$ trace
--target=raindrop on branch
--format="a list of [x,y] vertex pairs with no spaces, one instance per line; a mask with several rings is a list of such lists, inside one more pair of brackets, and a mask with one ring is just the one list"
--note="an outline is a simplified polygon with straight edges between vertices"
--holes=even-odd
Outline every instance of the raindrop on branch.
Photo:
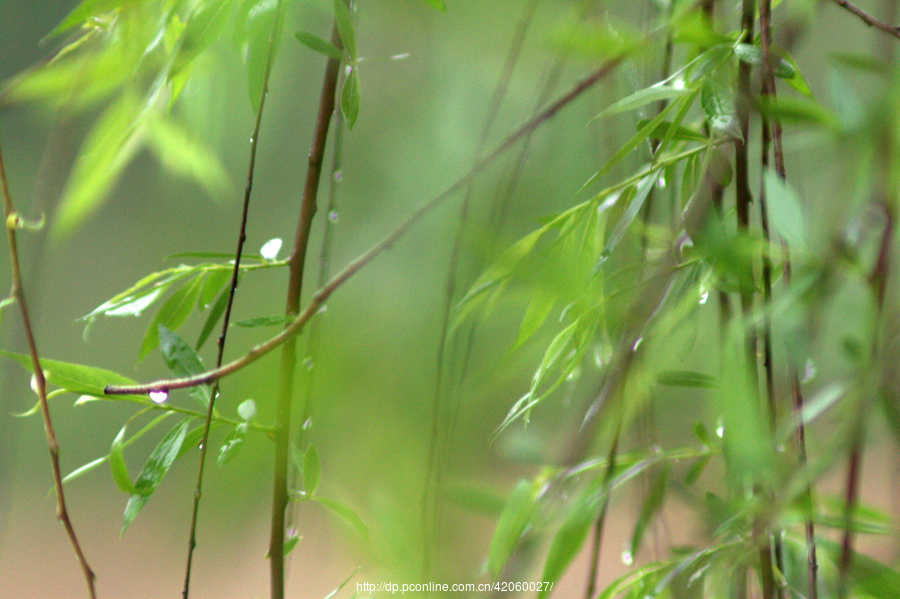
[[166,402],[168,398],[168,392],[164,390],[160,391],[150,391],[149,396],[150,400],[157,404],[161,404]]

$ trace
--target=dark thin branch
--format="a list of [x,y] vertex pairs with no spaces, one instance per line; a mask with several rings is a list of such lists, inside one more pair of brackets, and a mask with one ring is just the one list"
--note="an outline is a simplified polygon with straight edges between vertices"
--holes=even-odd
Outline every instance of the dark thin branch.
[[612,479],[615,468],[622,422],[620,417],[618,421],[616,432],[608,454],[606,468],[601,489],[603,495],[597,520],[594,527],[591,551],[591,558],[585,595],[585,599],[593,599],[596,590],[601,554],[603,533],[605,528],[605,519],[608,511],[609,501],[612,490]]
[[622,59],[618,57],[610,60],[545,109],[520,126],[492,151],[470,168],[468,172],[438,194],[416,207],[404,221],[380,241],[361,254],[315,293],[307,307],[290,322],[282,332],[263,343],[251,348],[247,354],[220,367],[195,376],[175,379],[166,379],[143,385],[125,386],[107,385],[104,392],[111,395],[144,395],[157,391],[167,391],[207,384],[233,373],[256,361],[298,334],[335,290],[339,288],[376,257],[392,246],[423,218],[441,205],[466,185],[468,181],[484,170],[506,151],[541,125],[552,118],[557,112],[612,72]]
[[9,192],[2,156],[0,153],[0,191],[2,195],[12,275],[11,295],[19,306],[25,338],[32,361],[32,384],[39,401],[50,458],[57,504],[57,517],[64,527],[82,570],[90,598],[95,599],[95,575],[87,562],[68,514],[63,488],[59,458],[60,449],[52,425],[47,397],[45,376],[40,361],[27,306],[20,268],[16,231],[20,223],[20,219],[14,208]]
[[866,24],[871,27],[874,27],[882,31],[900,39],[900,26],[893,26],[874,17],[846,0],[832,0],[838,5],[844,8],[861,19]]
[[[286,514],[289,497],[288,493],[290,442],[290,428],[296,366],[296,336],[292,335],[286,338],[282,348],[275,420],[273,430],[275,450],[269,553],[271,599],[283,599],[285,582],[284,569],[284,545]],[[289,276],[285,312],[289,317],[299,314],[303,278],[312,222],[317,210],[317,197],[329,128],[335,108],[336,89],[341,60],[329,57],[325,70],[311,148],[308,157],[306,178],[295,237],[289,264]],[[336,23],[332,29],[331,43],[341,50],[343,48]]]
[[[223,361],[225,344],[232,309],[240,273],[240,263],[246,236],[246,229],[255,168],[255,163],[262,118],[275,51],[277,33],[281,23],[282,0],[279,0],[268,45],[267,55],[257,113],[253,132],[251,136],[249,162],[237,245],[228,298],[223,317],[222,330],[217,342],[217,351],[216,368],[221,367]],[[206,456],[208,451],[208,441],[216,400],[219,393],[219,381],[217,380],[211,390],[200,447],[200,458],[190,526],[188,551],[183,590],[182,594],[184,599],[188,599],[192,566],[193,551],[196,547],[196,529],[198,518]]]

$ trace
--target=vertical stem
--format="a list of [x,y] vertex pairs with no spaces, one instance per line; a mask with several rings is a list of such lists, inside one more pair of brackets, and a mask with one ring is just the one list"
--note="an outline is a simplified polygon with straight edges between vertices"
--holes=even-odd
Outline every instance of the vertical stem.
[[[285,517],[288,498],[290,427],[296,363],[296,337],[291,337],[282,347],[276,411],[273,433],[275,448],[272,507],[269,545],[271,599],[284,599],[284,547]],[[289,264],[289,278],[285,312],[291,316],[297,315],[299,311],[305,262],[312,222],[317,209],[316,201],[328,131],[335,105],[336,87],[341,61],[329,58],[326,66],[313,138],[308,160],[307,174],[296,233]],[[341,49],[340,37],[335,24],[332,34],[332,44]]]
[[73,526],[69,517],[63,489],[59,459],[59,447],[53,428],[47,400],[46,382],[40,361],[27,306],[19,263],[16,230],[19,224],[19,218],[15,211],[9,192],[2,156],[0,153],[0,192],[2,196],[12,275],[12,283],[11,294],[19,306],[24,334],[31,358],[33,375],[32,380],[33,388],[38,396],[49,453],[57,503],[57,518],[62,523],[80,565],[91,598],[95,599],[95,575],[90,567],[82,550]]

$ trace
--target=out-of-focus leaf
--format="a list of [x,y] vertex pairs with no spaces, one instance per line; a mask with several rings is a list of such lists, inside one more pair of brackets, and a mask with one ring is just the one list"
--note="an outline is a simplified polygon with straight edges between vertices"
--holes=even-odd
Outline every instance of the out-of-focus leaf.
[[481,488],[465,486],[467,487],[452,487],[447,490],[447,495],[449,501],[465,510],[493,518],[498,518],[502,512],[506,501],[491,490]]
[[719,387],[719,382],[717,377],[700,372],[694,371],[681,370],[679,371],[664,371],[657,374],[656,383],[667,386],[701,388],[714,389]]
[[176,74],[186,67],[213,44],[219,36],[227,23],[231,6],[231,0],[210,0],[197,6],[187,20],[182,33],[179,47],[173,63],[172,73]]
[[340,35],[343,47],[349,59],[348,63],[355,66],[357,58],[356,43],[355,34],[351,16],[348,9],[343,0],[334,0],[335,21]]
[[230,293],[230,288],[226,288],[220,294],[205,321],[195,345],[195,350],[199,351],[212,332],[215,326],[225,311]]
[[669,469],[668,463],[664,468],[661,469],[647,493],[646,497],[639,516],[636,522],[628,550],[631,556],[636,556],[641,546],[647,528],[658,513],[662,506],[667,488]]
[[[892,599],[900,596],[900,572],[865,555],[855,551],[851,551],[850,568],[850,580],[854,588],[865,596],[875,599]],[[824,538],[816,542],[834,563],[839,563],[842,549],[838,543]]]
[[700,97],[701,105],[708,123],[713,130],[720,133],[740,138],[741,133],[737,118],[737,112],[732,99],[733,91],[727,86],[713,79],[709,78],[703,81]]
[[534,482],[522,479],[515,486],[510,494],[505,507],[500,517],[490,544],[488,559],[488,567],[494,579],[498,577],[502,569],[518,544],[520,539],[531,521],[535,508],[539,487]]
[[139,354],[138,361],[140,361],[159,344],[159,328],[160,324],[171,330],[175,330],[183,324],[193,309],[202,287],[202,277],[195,277],[194,279],[177,290],[161,307],[150,323],[143,339]]
[[[354,66],[345,79],[341,94],[341,112],[344,119],[348,126],[348,130],[352,128],[356,121],[358,116],[360,103],[360,89],[357,68]],[[335,1],[340,2],[340,0]]]
[[594,268],[595,274],[604,261],[610,256],[634,221],[652,189],[656,183],[660,169],[657,169],[648,174],[641,182],[637,184],[636,191],[634,196],[620,218],[615,227],[608,237],[606,243]]
[[141,111],[137,101],[128,93],[123,93],[98,119],[81,148],[78,159],[66,186],[52,230],[53,234],[57,236],[70,232],[86,218],[101,206],[119,175],[141,145],[144,129],[141,115],[147,115],[146,111]]
[[785,122],[796,123],[804,123],[823,126],[829,129],[838,130],[842,124],[835,114],[816,101],[808,98],[792,97],[782,95],[775,99],[767,96],[759,98],[759,107],[761,111],[774,118],[778,118]]
[[712,47],[701,55],[694,66],[690,70],[689,81],[692,83],[703,80],[728,60],[731,56],[733,51],[730,44],[720,44]]
[[615,103],[597,115],[594,119],[610,115],[632,110],[636,109],[661,100],[665,100],[682,96],[692,91],[686,88],[669,85],[655,85],[641,90],[640,90]]
[[551,294],[547,294],[539,292],[534,292],[521,324],[516,338],[511,349],[515,349],[530,338],[535,332],[546,320],[553,308],[556,302],[556,298]]
[[[756,46],[744,43],[735,45],[734,52],[740,61],[758,67],[762,65],[762,49]],[[775,53],[770,51],[770,59],[772,63],[772,72],[776,77],[784,79],[791,79],[796,75],[796,71],[792,65]]]
[[[162,324],[158,324],[158,331],[159,343],[166,365],[176,377],[183,378],[203,373],[205,370],[198,355],[175,333]],[[189,388],[190,395],[204,407],[209,405],[211,390],[210,385],[200,385]]]
[[790,247],[793,252],[804,252],[807,248],[807,240],[808,236],[805,216],[798,196],[789,183],[781,179],[774,170],[768,169],[764,174],[764,180],[770,224]]
[[313,499],[324,506],[347,522],[366,542],[368,542],[369,534],[368,528],[365,523],[354,510],[332,499],[316,496]]
[[298,533],[294,532],[288,535],[284,542],[283,553],[285,556],[289,555],[292,550],[296,547],[301,537],[300,537]]
[[445,3],[441,0],[423,0],[425,3],[439,11],[446,12],[446,8]]
[[[587,488],[567,510],[566,518],[556,533],[549,547],[545,561],[541,581],[545,582],[556,583],[582,548],[595,519],[598,515],[598,511],[605,495],[604,491],[594,484]],[[549,595],[553,585],[543,586],[537,595],[540,599]]]
[[[133,385],[137,383],[129,378],[114,372],[94,367],[41,358],[41,366],[48,382],[75,394],[121,400],[124,396],[114,395],[105,395],[104,390],[106,385]],[[0,350],[0,354],[15,361],[30,372],[32,364],[31,356]]]
[[207,147],[191,138],[187,131],[170,119],[156,118],[149,121],[147,129],[147,141],[162,165],[169,171],[198,183],[214,200],[228,195],[232,188],[227,172],[216,154]]
[[233,322],[233,326],[236,326],[246,328],[254,328],[276,326],[283,326],[293,321],[293,317],[288,315],[278,315],[280,316],[260,317]]
[[300,31],[296,31],[295,36],[300,43],[314,51],[336,60],[345,60],[344,53],[331,43],[311,33]]
[[685,475],[684,481],[686,485],[691,485],[695,483],[706,467],[712,456],[711,454],[700,457],[689,469]]
[[170,431],[160,442],[150,455],[141,472],[134,483],[137,493],[132,495],[127,504],[124,512],[122,529],[120,534],[124,534],[127,528],[142,508],[167,472],[178,455],[186,435],[190,419],[184,419],[174,427]]
[[304,489],[307,495],[312,497],[318,488],[321,478],[321,470],[317,452],[314,446],[310,446],[305,452],[303,462],[303,479]]
[[82,24],[83,23],[100,14],[110,12],[124,5],[129,0],[82,0],[47,36],[48,39],[56,36]]
[[248,75],[248,91],[254,113],[258,112],[266,72],[270,46],[274,44],[272,48],[272,59],[277,54],[283,27],[283,11],[279,11],[276,0],[256,0],[246,3],[249,7],[246,13],[246,20],[243,24],[244,36],[248,43],[247,63]]

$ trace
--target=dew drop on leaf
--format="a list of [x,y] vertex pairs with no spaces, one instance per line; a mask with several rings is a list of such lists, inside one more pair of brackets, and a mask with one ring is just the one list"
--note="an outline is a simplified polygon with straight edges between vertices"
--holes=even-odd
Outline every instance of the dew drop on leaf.
[[626,550],[622,552],[622,561],[624,565],[631,566],[633,563],[633,557],[630,551]]
[[149,397],[154,403],[161,404],[166,402],[168,398],[168,391],[152,391],[149,393]]
[[329,214],[328,217],[331,222],[334,223],[338,222],[338,215],[337,211],[332,210]]

